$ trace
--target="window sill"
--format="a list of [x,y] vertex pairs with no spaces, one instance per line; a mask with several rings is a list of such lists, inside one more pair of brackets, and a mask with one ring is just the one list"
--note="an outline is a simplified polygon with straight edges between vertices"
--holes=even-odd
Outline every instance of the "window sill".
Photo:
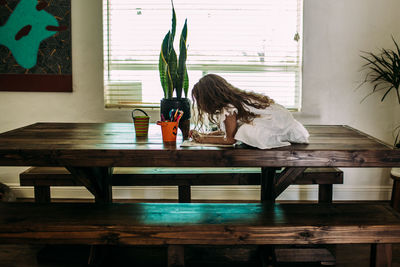
[[158,104],[106,104],[105,107],[105,109],[126,109],[139,108],[151,110],[158,110],[160,109],[160,105]]

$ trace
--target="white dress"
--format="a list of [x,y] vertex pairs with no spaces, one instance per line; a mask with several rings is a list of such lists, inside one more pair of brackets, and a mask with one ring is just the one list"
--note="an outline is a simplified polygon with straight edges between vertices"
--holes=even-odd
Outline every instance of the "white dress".
[[[284,107],[278,104],[271,104],[270,106],[264,109],[259,109],[245,105],[245,108],[251,112],[260,116],[255,118],[251,123],[244,123],[238,120],[238,128],[234,138],[248,145],[262,149],[269,149],[279,147],[287,146],[291,143],[308,143],[309,134],[302,124],[293,118],[292,114]],[[225,132],[225,126],[224,121],[226,115],[236,113],[238,112],[236,108],[232,106],[229,106],[221,111],[219,119],[221,130]]]

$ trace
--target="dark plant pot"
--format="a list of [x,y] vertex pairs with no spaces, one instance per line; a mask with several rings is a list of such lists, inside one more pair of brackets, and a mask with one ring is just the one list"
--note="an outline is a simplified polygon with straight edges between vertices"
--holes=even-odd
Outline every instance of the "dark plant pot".
[[163,98],[162,100],[161,98],[160,109],[160,114],[162,114],[163,115],[165,119],[170,119],[169,117],[169,113],[171,109],[178,109],[183,111],[184,113],[179,123],[179,127],[182,133],[184,140],[188,139],[190,127],[191,108],[190,101],[188,98],[175,98],[167,99]]

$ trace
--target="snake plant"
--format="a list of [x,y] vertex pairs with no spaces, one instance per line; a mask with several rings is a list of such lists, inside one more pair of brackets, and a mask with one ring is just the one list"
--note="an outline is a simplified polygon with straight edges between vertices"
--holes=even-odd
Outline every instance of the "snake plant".
[[187,96],[189,83],[186,64],[187,54],[187,19],[186,19],[181,33],[179,47],[179,58],[178,58],[173,46],[176,29],[176,13],[172,2],[172,26],[170,31],[165,36],[162,43],[159,59],[159,71],[161,84],[164,92],[164,98],[171,99],[175,90],[176,94],[176,98],[182,98],[182,91],[184,91],[185,99]]

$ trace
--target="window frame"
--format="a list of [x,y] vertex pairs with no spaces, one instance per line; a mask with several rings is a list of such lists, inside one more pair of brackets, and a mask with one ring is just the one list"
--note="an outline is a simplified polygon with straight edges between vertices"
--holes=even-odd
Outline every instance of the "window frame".
[[[256,65],[246,64],[248,65],[234,64],[227,65],[225,64],[187,64],[188,71],[202,71],[202,76],[208,73],[217,72],[248,73],[257,73],[270,72],[282,70],[289,73],[291,72],[295,73],[296,84],[299,88],[295,90],[298,95],[294,94],[294,98],[298,100],[296,108],[287,108],[292,111],[301,111],[302,99],[303,52],[303,22],[304,12],[303,8],[304,4],[304,0],[298,0],[298,12],[300,12],[300,21],[297,22],[297,34],[301,39],[296,41],[299,43],[297,58],[298,63],[274,65]],[[104,54],[104,105],[106,109],[119,108],[146,108],[156,110],[160,108],[160,103],[146,103],[146,102],[123,104],[107,104],[105,99],[106,89],[106,72],[109,74],[111,70],[144,71],[158,71],[158,64],[129,63],[110,63],[110,60],[108,56],[110,53],[109,37],[103,38],[104,42],[104,53],[107,47],[107,56]],[[103,25],[110,36],[109,23],[109,4],[110,0],[102,0],[107,2],[107,10],[105,15],[103,7],[103,14],[107,19],[107,25]],[[162,91],[161,83],[159,90]],[[190,57],[190,48],[188,54]],[[191,98],[189,94],[187,98]],[[177,35],[179,34],[177,30]]]

